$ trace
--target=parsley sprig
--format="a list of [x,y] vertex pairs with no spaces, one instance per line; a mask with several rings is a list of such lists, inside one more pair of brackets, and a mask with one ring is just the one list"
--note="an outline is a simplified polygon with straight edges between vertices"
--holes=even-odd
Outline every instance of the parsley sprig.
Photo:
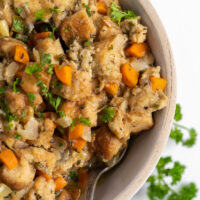
[[[173,162],[171,157],[169,156],[167,157],[162,157],[158,163],[156,168],[156,172],[154,175],[150,176],[147,182],[149,185],[147,190],[147,194],[150,200],[161,200],[165,199],[170,200],[191,200],[196,196],[197,192],[197,188],[195,184],[194,183],[190,183],[186,185],[184,185],[177,191],[174,190],[173,186],[174,186],[181,181],[182,177],[183,174],[185,170],[185,166],[181,164],[181,163],[177,161]],[[167,179],[171,179],[171,185],[169,184],[168,183]],[[172,167],[169,166],[172,165]]]
[[[192,147],[196,142],[197,135],[197,131],[193,128],[188,128],[178,123],[182,118],[181,106],[178,104],[177,104],[174,118],[175,122],[173,123],[173,127],[170,134],[170,138],[174,140],[177,144],[180,143],[184,146],[188,147]],[[184,139],[184,132],[187,132],[189,135],[187,139]]]
[[105,123],[107,123],[113,119],[115,115],[115,110],[113,108],[107,107],[105,108],[104,109],[103,113],[100,117],[100,119]]
[[124,19],[134,19],[138,16],[132,11],[123,11],[118,8],[115,3],[112,3],[110,7],[111,10],[110,17],[112,20],[117,22],[118,24],[119,26],[120,24],[120,22]]
[[92,125],[91,124],[90,120],[84,117],[80,116],[79,118],[75,118],[72,122],[71,129],[70,127],[70,132],[72,132],[73,131],[75,126],[81,123],[87,125],[88,126]]

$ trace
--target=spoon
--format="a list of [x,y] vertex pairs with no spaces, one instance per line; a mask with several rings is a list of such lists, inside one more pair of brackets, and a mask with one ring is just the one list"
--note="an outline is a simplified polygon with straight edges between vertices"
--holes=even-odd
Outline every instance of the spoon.
[[125,154],[127,149],[128,144],[120,154],[116,160],[109,165],[103,164],[101,164],[92,169],[89,173],[88,181],[87,186],[85,191],[84,200],[94,200],[94,196],[96,187],[96,185],[100,177],[106,172],[110,170],[116,166],[121,161]]

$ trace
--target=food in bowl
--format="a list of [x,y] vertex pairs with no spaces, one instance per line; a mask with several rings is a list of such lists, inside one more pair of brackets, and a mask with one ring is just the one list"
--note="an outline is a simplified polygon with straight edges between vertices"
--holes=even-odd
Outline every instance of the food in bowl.
[[1,59],[0,68],[0,105],[1,111],[0,158],[1,162],[0,175],[0,195],[1,199],[52,200],[73,200],[79,198],[87,183],[88,171],[97,161],[108,163],[114,159],[126,145],[127,141],[131,135],[151,128],[154,123],[152,113],[163,108],[167,105],[167,97],[164,91],[166,86],[166,80],[160,77],[160,66],[155,66],[154,58],[146,41],[147,28],[140,23],[140,17],[131,11],[122,11],[118,2],[101,0],[97,1],[74,0],[70,1],[60,0],[49,1],[45,0],[28,1],[20,0],[5,0],[0,3],[1,8],[0,33],[0,55]]

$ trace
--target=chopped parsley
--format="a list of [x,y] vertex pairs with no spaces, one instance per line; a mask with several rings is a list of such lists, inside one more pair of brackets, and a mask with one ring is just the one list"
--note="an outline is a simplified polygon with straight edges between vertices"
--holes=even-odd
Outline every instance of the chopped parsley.
[[61,11],[61,10],[57,8],[50,8],[49,10],[52,14],[53,12],[60,13]]
[[25,2],[25,5],[28,6],[30,2]]
[[63,87],[63,84],[57,81],[53,82],[54,87],[60,89],[64,88]]
[[38,72],[42,72],[42,67],[38,64],[34,63],[33,65],[30,65],[26,67],[25,72],[30,75],[34,75],[33,74],[38,77],[39,76]]
[[54,39],[54,34],[52,33],[50,33],[48,37],[52,39]]
[[21,19],[18,17],[14,17],[13,22],[13,30],[17,32],[22,32],[23,30],[23,25]]
[[63,110],[59,110],[61,111],[58,111],[59,117],[61,118],[66,116],[64,111]]
[[31,93],[27,93],[28,98],[31,106],[32,105],[33,105],[36,97],[35,94]]
[[13,124],[11,120],[6,127],[5,126],[6,130],[11,130],[11,129],[13,126]]
[[42,81],[43,80],[39,80],[37,83],[37,85],[41,87],[41,92],[45,93],[48,92],[48,88],[46,86]]
[[115,115],[115,110],[112,108],[106,107],[105,109],[104,107],[104,112],[103,113],[100,117],[101,120],[105,123],[107,123],[113,119]]
[[22,111],[22,118],[26,117],[26,112],[24,111]]
[[40,10],[35,13],[36,20],[39,20],[44,21],[45,19],[44,15],[46,14],[45,10],[43,9]]
[[65,31],[66,33],[70,31],[70,28],[66,28]]
[[85,46],[89,47],[91,44],[89,40],[86,40],[84,43]]
[[47,69],[46,70],[47,73],[49,74],[53,74],[54,65],[49,65]]
[[22,11],[22,8],[17,8],[16,11],[19,15]]
[[0,88],[0,94],[4,94],[6,90],[4,88]]
[[43,119],[45,115],[43,114],[45,113],[40,113],[40,118]]
[[79,180],[76,172],[75,171],[71,171],[69,175],[70,180],[77,182],[79,181],[77,180]]
[[[184,126],[179,124],[178,122],[182,119],[181,106],[178,104],[177,104],[174,118],[175,122],[173,124],[173,128],[171,129],[170,138],[174,140],[177,144],[180,143],[184,146],[188,147],[192,147],[196,142],[197,135],[197,131],[193,128],[188,128]],[[188,138],[184,139],[184,132],[187,132],[189,136]]]
[[19,88],[16,87],[20,84],[21,81],[20,78],[16,78],[16,79],[13,84],[13,91],[17,93],[18,91],[19,93]]
[[61,97],[57,96],[59,97],[52,97],[54,96],[50,93],[48,93],[47,96],[49,100],[49,104],[56,110],[57,113],[57,110],[61,102]]
[[88,126],[92,125],[91,124],[90,120],[84,117],[78,117],[80,118],[75,118],[72,122],[72,124],[70,129],[71,133],[73,131],[75,126],[81,123],[87,125]]
[[17,134],[14,134],[14,138],[17,139],[21,139],[21,135]]
[[90,16],[91,16],[90,6],[86,4],[83,4],[83,5],[86,9],[86,11],[89,17]]
[[61,143],[59,143],[58,146],[61,147],[64,145]]
[[132,11],[122,11],[115,5],[117,4],[112,3],[110,7],[111,10],[110,17],[112,20],[117,22],[118,24],[119,26],[120,24],[120,22],[124,19],[134,19],[138,16]]
[[51,56],[48,52],[48,54],[44,53],[42,53],[42,57],[41,64],[43,66],[46,64],[51,64],[52,60],[51,62]]

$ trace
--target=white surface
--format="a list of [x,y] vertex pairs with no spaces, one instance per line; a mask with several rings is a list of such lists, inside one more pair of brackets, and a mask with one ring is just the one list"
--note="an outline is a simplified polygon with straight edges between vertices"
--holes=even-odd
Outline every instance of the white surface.
[[[200,10],[200,0],[150,0],[157,11],[163,23],[168,34],[175,60],[177,73],[178,85],[178,96],[177,101],[182,105],[183,117],[181,124],[196,128],[198,133],[200,133],[200,116],[199,118],[200,108],[199,104],[200,102]],[[162,155],[171,155],[174,160],[178,160],[182,163],[187,166],[182,182],[186,183],[194,181],[198,186],[200,191],[200,135],[194,148],[189,149],[180,145],[176,145],[173,141],[169,141],[165,151]],[[146,193],[146,185],[131,199],[134,200],[148,200]],[[200,200],[200,193],[199,191],[198,196],[195,200]]]

